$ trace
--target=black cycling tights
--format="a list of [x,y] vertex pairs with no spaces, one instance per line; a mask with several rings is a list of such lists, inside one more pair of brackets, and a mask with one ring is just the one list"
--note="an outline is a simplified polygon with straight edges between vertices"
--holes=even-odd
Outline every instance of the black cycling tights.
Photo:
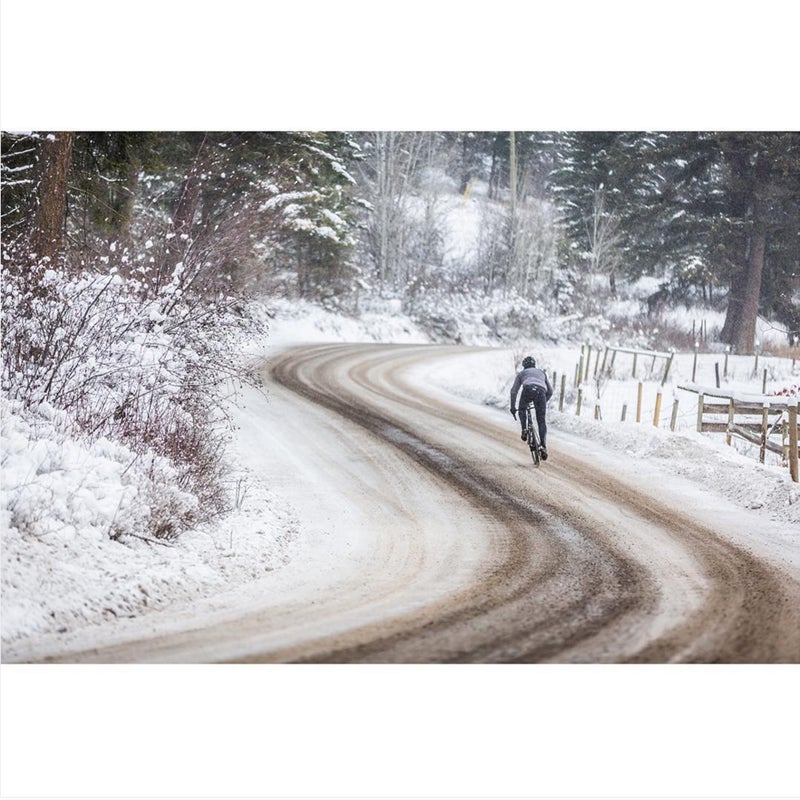
[[525,426],[525,408],[530,401],[533,401],[536,410],[541,446],[546,447],[546,435],[547,431],[546,420],[546,403],[547,405],[546,391],[542,388],[538,386],[524,386],[521,393],[519,407],[519,418],[523,431]]

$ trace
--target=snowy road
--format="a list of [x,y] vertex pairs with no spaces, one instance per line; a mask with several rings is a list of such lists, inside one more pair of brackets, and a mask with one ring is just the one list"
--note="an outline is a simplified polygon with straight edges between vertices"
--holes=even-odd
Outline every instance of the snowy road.
[[[795,562],[778,558],[746,539],[673,487],[638,481],[633,471],[614,470],[569,434],[551,431],[549,461],[535,470],[509,416],[457,399],[425,380],[439,360],[453,359],[454,348],[430,346],[320,345],[289,349],[270,359],[265,372],[270,401],[251,405],[240,424],[253,449],[263,448],[265,478],[304,508],[300,520],[313,542],[302,563],[280,570],[263,593],[211,613],[159,623],[153,616],[104,646],[59,655],[58,660],[118,661],[500,662],[800,662],[800,572]],[[470,358],[470,348],[459,348],[457,358]]]

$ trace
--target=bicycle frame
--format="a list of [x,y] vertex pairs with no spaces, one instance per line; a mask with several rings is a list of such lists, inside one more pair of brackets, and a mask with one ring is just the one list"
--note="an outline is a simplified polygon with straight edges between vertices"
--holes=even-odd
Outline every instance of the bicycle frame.
[[535,466],[539,466],[540,462],[540,442],[538,426],[538,420],[535,407],[532,401],[527,404],[525,411],[525,416],[527,432],[527,441],[530,449],[533,462]]

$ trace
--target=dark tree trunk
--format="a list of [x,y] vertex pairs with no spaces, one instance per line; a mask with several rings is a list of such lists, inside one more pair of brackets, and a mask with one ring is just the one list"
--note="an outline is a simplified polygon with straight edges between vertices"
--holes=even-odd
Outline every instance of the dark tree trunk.
[[491,163],[488,192],[489,199],[497,199],[499,193],[501,166],[500,151],[503,141],[502,133],[498,133],[493,140]]
[[39,260],[48,259],[52,264],[62,251],[67,209],[67,184],[75,135],[74,132],[47,134],[42,142],[37,203],[31,226],[29,240],[30,251]]
[[731,276],[727,307],[725,320],[720,335],[720,340],[731,345],[735,345],[742,316],[743,300],[743,291],[747,277],[747,268],[739,265],[733,272]]
[[461,134],[462,147],[461,150],[461,173],[460,194],[464,194],[468,188],[471,177],[471,172],[468,145],[468,134],[465,132]]
[[132,163],[127,167],[126,179],[121,191],[116,205],[117,211],[115,221],[115,225],[117,236],[124,241],[130,241],[130,231],[133,218],[140,169],[138,163]]
[[[748,290],[751,286],[750,273],[754,266],[759,269],[763,269],[763,253],[759,267],[757,254],[754,261],[754,251],[762,206],[756,202],[756,177],[750,158],[752,151],[750,142],[743,141],[739,134],[727,134],[721,139],[723,154],[731,172],[734,216],[751,226],[746,235],[742,236],[736,254],[731,258],[732,266],[725,322],[720,333],[720,340],[730,345],[738,353],[746,337],[745,303]],[[753,343],[752,339],[745,351],[752,351]],[[751,322],[755,330],[755,315]]]
[[497,158],[495,150],[493,148],[492,152],[490,172],[489,176],[488,195],[488,199],[494,199],[496,194],[496,186],[497,180],[496,176],[497,164]]
[[757,318],[759,307],[761,284],[766,248],[766,207],[761,193],[757,191],[754,203],[753,216],[753,230],[751,236],[749,252],[739,323],[735,330],[733,344],[735,351],[741,354],[752,354],[754,350]]

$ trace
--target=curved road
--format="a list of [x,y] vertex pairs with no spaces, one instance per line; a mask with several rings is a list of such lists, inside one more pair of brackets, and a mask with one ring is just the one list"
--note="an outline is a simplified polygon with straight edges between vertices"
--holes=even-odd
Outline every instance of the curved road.
[[[456,352],[449,346],[325,345],[289,349],[270,359],[264,369],[272,410],[285,449],[293,449],[297,474],[282,461],[283,480],[296,481],[327,481],[328,497],[339,493],[338,509],[320,492],[318,513],[345,516],[356,529],[369,532],[351,569],[324,571],[301,591],[223,615],[207,626],[158,633],[58,659],[67,661],[410,662],[800,662],[800,576],[795,568],[763,557],[676,506],[653,498],[622,478],[601,470],[573,449],[559,448],[559,434],[550,437],[551,459],[537,471],[507,418],[490,409],[463,402],[420,380],[420,369]],[[251,435],[264,435],[254,421]]]

